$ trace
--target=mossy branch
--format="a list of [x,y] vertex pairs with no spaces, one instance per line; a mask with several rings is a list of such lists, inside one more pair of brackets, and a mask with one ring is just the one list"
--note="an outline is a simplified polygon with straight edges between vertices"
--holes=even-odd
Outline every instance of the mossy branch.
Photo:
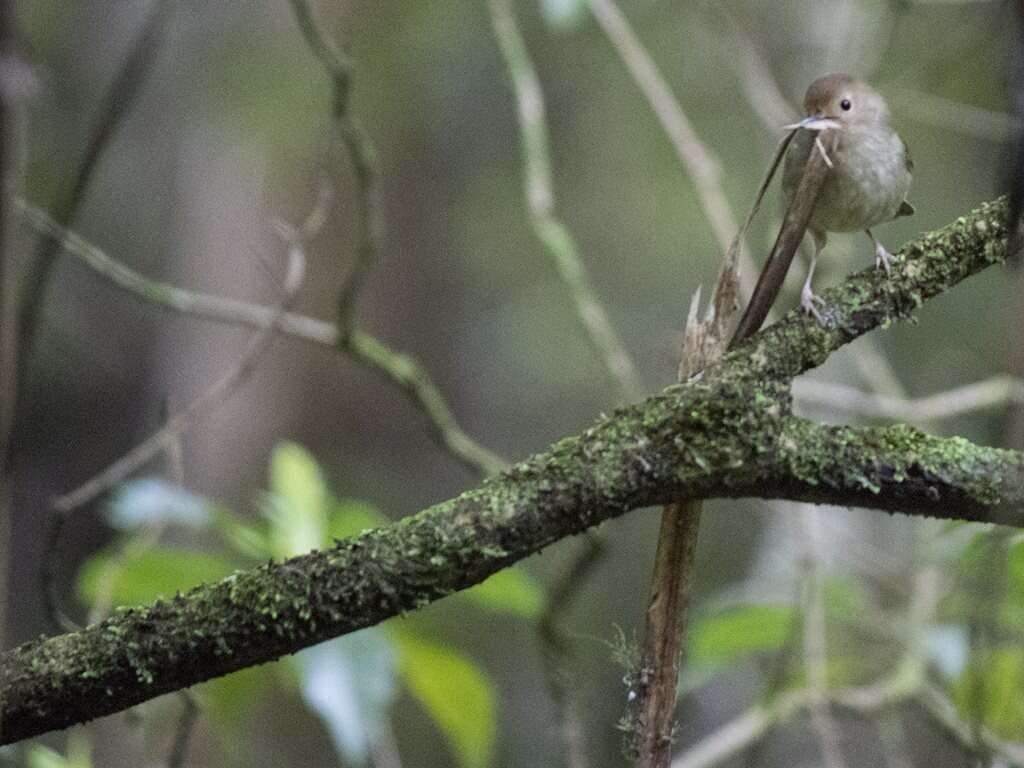
[[467,492],[395,524],[282,563],[267,564],[146,607],[120,610],[102,623],[71,634],[34,641],[0,655],[0,743],[8,743],[118,711],[154,697],[281,656],[420,607],[469,586],[563,538],[633,509],[683,500],[723,497],[779,498],[1024,526],[1024,453],[978,446],[959,438],[937,438],[903,425],[863,428],[821,425],[792,415],[791,379],[823,362],[836,349],[863,334],[910,314],[920,303],[1004,258],[1006,203],[1000,199],[904,247],[891,279],[878,270],[862,271],[822,296],[828,304],[829,327],[795,312],[750,339],[700,375],[633,406],[617,410],[580,435],[566,439]]

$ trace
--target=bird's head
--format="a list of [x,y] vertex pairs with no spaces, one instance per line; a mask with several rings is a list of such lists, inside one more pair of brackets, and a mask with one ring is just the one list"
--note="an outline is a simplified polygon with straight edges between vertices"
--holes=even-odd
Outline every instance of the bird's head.
[[889,110],[883,97],[869,85],[846,74],[834,73],[817,78],[808,88],[804,98],[805,118],[793,126],[815,130],[838,127],[845,128],[883,125],[889,122]]

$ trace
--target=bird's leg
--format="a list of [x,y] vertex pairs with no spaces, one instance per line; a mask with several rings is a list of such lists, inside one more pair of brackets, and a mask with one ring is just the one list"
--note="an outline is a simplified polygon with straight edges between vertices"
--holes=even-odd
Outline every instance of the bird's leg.
[[876,268],[880,266],[884,269],[887,275],[891,274],[891,265],[893,258],[892,254],[878,241],[869,229],[865,229],[865,231],[872,241],[874,246],[876,262]]
[[824,320],[816,305],[819,304],[824,305],[824,301],[813,293],[811,286],[818,256],[825,245],[826,237],[824,233],[812,232],[814,243],[814,250],[807,276],[801,291],[801,306],[804,312],[814,316],[820,323],[824,324]]

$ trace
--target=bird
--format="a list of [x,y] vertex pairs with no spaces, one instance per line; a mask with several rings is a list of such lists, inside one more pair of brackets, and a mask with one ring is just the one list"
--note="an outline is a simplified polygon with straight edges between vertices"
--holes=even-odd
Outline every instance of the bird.
[[782,190],[785,203],[789,204],[799,185],[805,164],[812,150],[825,151],[820,136],[822,131],[833,130],[835,135],[835,145],[825,156],[829,169],[814,206],[807,228],[813,239],[813,256],[801,294],[801,308],[823,322],[818,306],[824,302],[812,292],[811,284],[818,257],[825,246],[829,232],[851,232],[863,230],[873,242],[876,264],[890,274],[893,257],[871,231],[873,226],[915,213],[907,198],[911,185],[913,164],[906,144],[890,124],[890,110],[883,96],[865,82],[845,73],[831,73],[818,78],[809,85],[804,98],[805,118],[787,128],[798,129],[786,156],[783,172]]

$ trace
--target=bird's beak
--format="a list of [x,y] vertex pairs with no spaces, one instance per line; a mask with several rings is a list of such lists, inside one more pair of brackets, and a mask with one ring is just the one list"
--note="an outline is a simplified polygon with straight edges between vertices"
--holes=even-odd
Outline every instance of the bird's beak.
[[820,113],[806,117],[798,122],[783,126],[783,128],[787,130],[804,129],[814,131],[821,131],[833,128],[840,128],[841,126],[837,120],[827,117],[823,114]]

